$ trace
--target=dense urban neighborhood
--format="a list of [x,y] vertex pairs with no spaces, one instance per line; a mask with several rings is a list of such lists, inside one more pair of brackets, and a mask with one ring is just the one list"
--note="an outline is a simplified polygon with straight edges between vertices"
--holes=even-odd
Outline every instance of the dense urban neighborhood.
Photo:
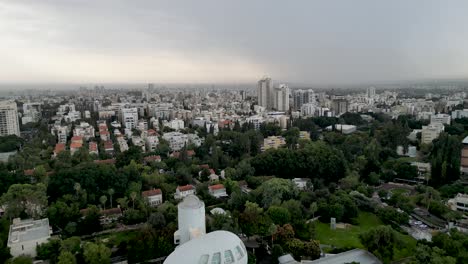
[[31,91],[7,95],[0,104],[1,159],[0,166],[0,262],[17,263],[139,263],[176,263],[185,257],[203,263],[288,263],[468,263],[468,114],[465,87],[459,85],[450,89],[429,88],[409,90],[368,88],[364,91],[315,92],[310,89],[291,89],[285,84],[274,85],[269,77],[258,81],[256,89],[169,89],[151,84],[142,89],[107,89],[101,86],[70,91]]

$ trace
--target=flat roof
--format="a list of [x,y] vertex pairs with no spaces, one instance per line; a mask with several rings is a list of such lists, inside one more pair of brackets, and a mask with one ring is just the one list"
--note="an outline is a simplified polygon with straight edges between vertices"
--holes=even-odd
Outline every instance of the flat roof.
[[37,240],[42,238],[46,238],[50,237],[50,230],[48,217],[43,219],[37,220],[27,219],[29,220],[21,220],[11,225],[10,228],[8,241],[8,245],[12,245],[18,243]]

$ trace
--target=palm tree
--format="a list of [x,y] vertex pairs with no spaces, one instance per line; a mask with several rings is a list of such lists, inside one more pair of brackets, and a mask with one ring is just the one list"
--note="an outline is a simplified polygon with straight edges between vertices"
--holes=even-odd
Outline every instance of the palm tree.
[[112,201],[113,203],[112,198],[112,197],[115,192],[113,188],[110,188],[108,191],[109,196],[110,194],[110,204],[111,208],[113,208]]
[[100,201],[103,206],[103,207],[105,211],[105,205],[107,201],[107,197],[104,195],[100,197]]
[[74,190],[75,190],[77,197],[80,191],[81,191],[81,187],[80,183],[76,182],[75,182],[74,186]]
[[132,200],[132,206],[134,210],[134,202],[136,198],[137,194],[136,192],[132,192],[130,193],[130,197]]

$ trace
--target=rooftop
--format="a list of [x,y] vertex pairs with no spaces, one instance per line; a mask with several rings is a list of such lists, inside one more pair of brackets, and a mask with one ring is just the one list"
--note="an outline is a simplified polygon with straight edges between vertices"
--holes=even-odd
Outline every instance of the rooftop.
[[184,191],[193,190],[194,188],[194,186],[192,185],[186,185],[184,186],[179,186],[176,188],[180,191]]
[[161,189],[153,189],[151,190],[143,191],[142,194],[143,197],[155,196],[156,195],[161,195],[162,193]]
[[50,232],[49,222],[48,218],[38,220],[34,220],[30,219],[24,220],[15,219],[10,227],[8,242],[8,245],[30,241],[38,240],[38,239],[50,237],[51,230]]
[[359,249],[355,249],[348,251],[318,259],[313,261],[302,261],[302,263],[307,264],[339,264],[352,262],[356,262],[362,264],[381,264],[382,262],[372,254],[365,250]]

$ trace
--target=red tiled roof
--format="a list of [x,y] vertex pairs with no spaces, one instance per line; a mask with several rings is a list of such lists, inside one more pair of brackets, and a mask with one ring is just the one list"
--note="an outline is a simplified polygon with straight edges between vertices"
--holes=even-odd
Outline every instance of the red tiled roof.
[[92,151],[97,151],[97,143],[95,142],[90,142],[89,145],[89,150]]
[[205,169],[203,168],[209,169],[209,165],[207,164],[203,164],[199,165],[199,167]]
[[190,157],[194,155],[195,155],[195,151],[193,150],[187,150],[187,155]]
[[149,129],[147,132],[148,135],[157,135],[157,132],[153,129]]
[[57,154],[61,152],[62,151],[64,151],[66,146],[65,145],[64,143],[57,143],[55,146],[54,152]]
[[79,136],[73,136],[71,140],[72,142],[75,141],[82,141],[83,139],[83,137]]
[[143,197],[146,197],[158,195],[162,194],[162,193],[161,189],[153,189],[151,190],[143,191],[142,194]]
[[215,174],[215,171],[213,169],[209,169],[210,174]]
[[114,159],[107,159],[103,160],[94,160],[94,163],[99,164],[115,164],[116,162],[116,160]]
[[155,161],[161,161],[161,157],[158,155],[153,155],[145,157],[144,156],[144,161],[148,162]]
[[207,187],[211,190],[218,190],[223,189],[225,188],[223,184],[218,184],[214,185]]
[[71,149],[75,149],[80,148],[82,147],[82,143],[80,142],[72,142],[70,146]]
[[34,173],[35,169],[27,169],[29,170],[24,170],[24,175],[26,176],[30,176],[34,175]]
[[194,188],[194,186],[192,185],[186,185],[184,186],[179,186],[176,188],[180,191],[184,191],[193,190]]
[[110,133],[110,132],[106,130],[102,130],[98,133],[100,133],[100,135],[109,135]]
[[122,214],[122,212],[120,208],[111,208],[109,209],[103,210],[99,213],[101,213],[101,215],[105,215],[107,216],[111,215]]
[[104,145],[105,149],[113,149],[113,143],[110,139],[109,141],[104,141]]

